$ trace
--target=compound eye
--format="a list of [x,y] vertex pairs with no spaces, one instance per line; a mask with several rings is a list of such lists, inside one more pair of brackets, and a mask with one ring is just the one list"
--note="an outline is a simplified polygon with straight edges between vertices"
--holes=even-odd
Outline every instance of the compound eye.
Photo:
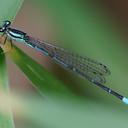
[[7,20],[5,22],[4,20],[4,25],[2,25],[6,27],[10,26],[11,22]]
[[5,28],[0,27],[0,32],[4,32],[5,30]]
[[8,26],[12,23],[10,21],[5,21],[6,25]]

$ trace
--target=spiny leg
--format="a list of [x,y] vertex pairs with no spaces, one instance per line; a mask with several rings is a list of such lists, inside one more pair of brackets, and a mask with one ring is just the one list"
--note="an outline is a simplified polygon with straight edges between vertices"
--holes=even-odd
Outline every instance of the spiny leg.
[[4,41],[3,44],[5,45],[7,40],[7,36],[6,36]]
[[[0,44],[5,45],[7,38],[7,36],[6,36],[3,43],[0,41]],[[0,36],[2,37],[6,34],[4,33]],[[4,50],[3,52],[0,53],[3,54],[4,54]]]

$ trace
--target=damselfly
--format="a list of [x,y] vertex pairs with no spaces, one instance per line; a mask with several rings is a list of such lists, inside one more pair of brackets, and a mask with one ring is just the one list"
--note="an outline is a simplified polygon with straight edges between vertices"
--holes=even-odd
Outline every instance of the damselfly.
[[26,33],[16,29],[10,27],[11,23],[10,21],[4,21],[3,25],[0,27],[0,31],[2,34],[2,36],[5,36],[4,45],[6,42],[6,40],[10,40],[10,41],[12,45],[12,40],[16,41],[17,42],[21,42],[35,49],[40,52],[49,57],[54,61],[61,65],[63,67],[89,80],[90,82],[99,87],[110,94],[114,95],[116,97],[121,100],[126,104],[128,104],[128,99],[125,97],[107,87],[103,85],[106,81],[105,80],[105,76],[110,74],[110,70],[104,65],[100,63],[95,60],[91,59],[87,57],[83,57],[68,51],[62,48],[56,46],[45,41],[41,41],[30,36]]

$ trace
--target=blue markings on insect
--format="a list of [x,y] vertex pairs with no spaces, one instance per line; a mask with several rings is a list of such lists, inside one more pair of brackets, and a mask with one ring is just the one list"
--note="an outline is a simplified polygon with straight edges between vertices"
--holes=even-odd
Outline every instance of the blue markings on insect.
[[122,101],[126,104],[128,104],[128,98],[124,97],[123,97]]
[[53,57],[54,60],[60,64],[65,65],[63,66],[68,67],[68,65],[63,62],[55,57]]
[[46,56],[50,55],[48,53],[48,51],[47,53],[44,49],[34,45],[35,44],[26,43],[26,45],[32,48],[33,48],[38,51],[42,53]]
[[15,33],[11,31],[10,30],[7,34],[8,37],[13,40],[17,42],[25,42],[24,38],[22,37],[24,36],[17,33]]
[[44,49],[37,46],[35,46],[35,49],[40,52],[41,52],[45,55],[48,56],[49,55],[48,52],[47,53]]
[[34,46],[30,44],[26,43],[26,45],[32,48],[34,48]]
[[11,31],[10,32],[9,31],[10,35],[16,38],[23,38],[23,35],[16,33],[15,33]]

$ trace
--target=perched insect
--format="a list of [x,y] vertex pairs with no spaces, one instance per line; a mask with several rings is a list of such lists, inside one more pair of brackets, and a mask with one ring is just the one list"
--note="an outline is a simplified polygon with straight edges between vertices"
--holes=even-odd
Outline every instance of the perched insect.
[[30,36],[26,33],[16,29],[10,27],[11,23],[10,21],[4,21],[3,25],[4,26],[0,27],[0,31],[2,34],[2,36],[5,36],[4,44],[5,44],[7,39],[10,40],[12,47],[12,40],[16,41],[17,42],[21,42],[35,49],[40,52],[49,57],[54,61],[61,65],[63,67],[87,79],[91,82],[104,90],[110,94],[114,95],[115,96],[119,99],[123,101],[124,103],[128,104],[128,99],[125,97],[107,87],[103,85],[106,82],[105,77],[105,76],[110,74],[110,70],[104,65],[100,63],[95,60],[91,59],[87,57],[83,57],[79,55],[75,54],[64,49],[56,46],[45,41],[41,41]]

